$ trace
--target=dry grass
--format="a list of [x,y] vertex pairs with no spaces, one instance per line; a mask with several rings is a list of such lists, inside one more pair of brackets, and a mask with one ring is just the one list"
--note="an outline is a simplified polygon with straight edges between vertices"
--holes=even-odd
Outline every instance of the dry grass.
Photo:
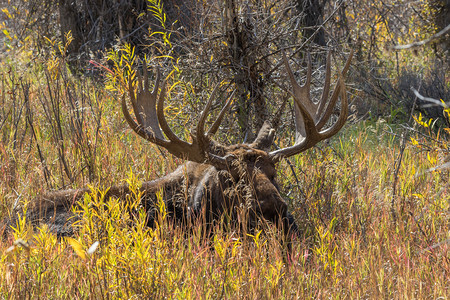
[[[292,250],[287,256],[274,229],[252,235],[244,235],[217,227],[210,237],[199,224],[187,234],[168,223],[162,206],[157,228],[145,228],[143,211],[130,217],[126,204],[111,199],[105,208],[103,199],[87,195],[79,208],[84,220],[78,224],[78,235],[71,239],[58,240],[43,227],[33,231],[23,219],[0,242],[0,297],[11,299],[37,298],[60,299],[160,298],[199,299],[220,298],[254,299],[343,298],[446,299],[449,294],[449,171],[422,172],[441,161],[440,151],[423,151],[426,147],[437,148],[433,139],[421,139],[422,149],[407,144],[399,169],[395,195],[393,190],[395,169],[400,150],[396,136],[389,133],[399,131],[382,121],[350,124],[326,146],[322,145],[291,159],[298,182],[285,161],[279,167],[279,181],[291,199],[290,207],[302,229],[303,236],[293,241]],[[80,187],[90,183],[99,189],[126,179],[137,185],[140,180],[153,179],[173,169],[179,162],[161,156],[157,148],[140,139],[129,130],[122,120],[117,100],[93,83],[71,77],[62,64],[54,66],[34,64],[27,69],[11,58],[1,63],[2,79],[0,117],[0,218],[7,218],[14,205],[23,205],[36,194],[51,188]]]

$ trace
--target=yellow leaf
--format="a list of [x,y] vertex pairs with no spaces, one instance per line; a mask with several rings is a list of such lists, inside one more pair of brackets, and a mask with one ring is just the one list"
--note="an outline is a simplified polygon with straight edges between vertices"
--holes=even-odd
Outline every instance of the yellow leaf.
[[3,29],[2,31],[5,36],[9,39],[11,40],[12,39],[8,31],[9,30]]
[[86,254],[81,243],[74,239],[69,237],[66,238],[67,241],[72,247],[77,255],[83,259],[86,259]]
[[413,145],[418,145],[419,144],[417,140],[412,137],[411,136],[411,141]]
[[1,11],[5,14],[6,14],[8,18],[12,19],[13,18],[10,12],[9,12],[7,8],[2,8]]
[[[420,112],[418,117],[413,116],[414,120],[420,125],[426,128],[429,127],[429,123],[428,125],[427,123],[423,121],[423,117],[421,113]],[[431,121],[432,120],[428,121],[431,122]]]

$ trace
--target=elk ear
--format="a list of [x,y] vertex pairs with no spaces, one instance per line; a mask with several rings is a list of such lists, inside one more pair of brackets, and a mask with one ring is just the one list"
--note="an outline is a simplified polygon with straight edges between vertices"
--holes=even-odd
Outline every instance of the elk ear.
[[275,133],[275,131],[271,126],[271,124],[267,121],[265,121],[258,134],[255,140],[250,145],[250,147],[265,151],[269,151],[273,141]]

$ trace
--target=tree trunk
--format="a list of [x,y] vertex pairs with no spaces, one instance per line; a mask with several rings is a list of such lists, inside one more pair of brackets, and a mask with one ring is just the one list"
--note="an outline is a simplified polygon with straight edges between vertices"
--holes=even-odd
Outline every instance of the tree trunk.
[[236,105],[238,112],[238,122],[245,141],[253,139],[255,137],[254,133],[261,128],[268,115],[266,104],[264,98],[264,83],[259,75],[256,62],[257,57],[250,53],[254,45],[253,32],[252,34],[253,26],[251,18],[247,18],[243,21],[239,21],[234,0],[227,0],[225,10],[226,39],[228,46],[230,65],[234,74],[233,78],[237,91],[238,100]]
[[318,26],[321,26],[323,22],[324,8],[327,0],[297,0],[297,8],[300,13],[304,14],[304,17],[302,19],[302,26],[306,28],[304,28],[303,33],[306,38],[311,37],[318,29],[318,31],[313,38],[313,42],[321,46],[326,46],[325,32],[323,28],[318,28]]
[[80,30],[80,24],[78,24],[78,12],[75,1],[71,0],[59,0],[58,4],[59,6],[60,21],[61,33],[62,37],[61,38],[64,44],[68,42],[67,41],[65,35],[70,31],[73,39],[68,49],[68,54],[78,54],[79,51],[83,42],[82,36]]

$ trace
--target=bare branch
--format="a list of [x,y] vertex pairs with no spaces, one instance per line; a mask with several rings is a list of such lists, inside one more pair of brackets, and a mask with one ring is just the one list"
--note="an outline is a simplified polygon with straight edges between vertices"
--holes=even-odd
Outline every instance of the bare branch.
[[449,24],[442,30],[435,34],[431,37],[422,41],[414,42],[410,44],[393,46],[392,48],[396,50],[400,50],[412,48],[422,46],[429,43],[434,41],[438,39],[450,31],[450,24]]
[[415,95],[415,96],[421,100],[426,101],[431,103],[433,104],[428,105],[424,105],[424,107],[435,106],[440,106],[445,107],[446,105],[440,101],[436,99],[428,97],[426,97],[420,94],[415,88],[411,87],[411,89]]

